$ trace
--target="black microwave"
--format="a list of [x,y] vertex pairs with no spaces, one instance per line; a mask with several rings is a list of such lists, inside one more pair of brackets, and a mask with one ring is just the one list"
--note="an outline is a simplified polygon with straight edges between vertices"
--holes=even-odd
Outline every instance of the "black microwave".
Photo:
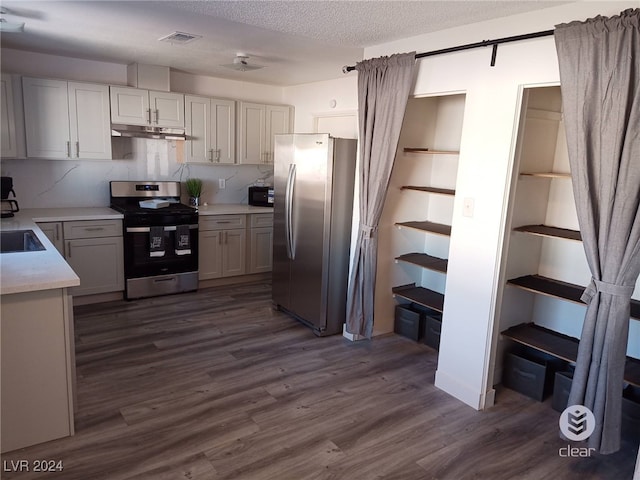
[[274,192],[273,187],[263,186],[251,186],[248,190],[248,204],[254,206],[273,207],[274,203]]

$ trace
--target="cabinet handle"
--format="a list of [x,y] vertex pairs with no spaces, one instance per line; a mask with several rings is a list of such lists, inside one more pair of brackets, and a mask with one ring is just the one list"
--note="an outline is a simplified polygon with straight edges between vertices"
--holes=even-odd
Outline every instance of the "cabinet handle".
[[151,109],[147,109],[148,121],[149,124],[153,123],[152,122],[151,113]]
[[221,151],[222,150],[218,149],[216,151],[216,160],[219,164],[221,156]]
[[215,223],[220,224],[227,224],[231,223],[231,221],[221,220],[220,220]]
[[71,157],[71,143],[72,142],[68,141],[66,142],[67,156],[67,157]]
[[60,225],[57,223],[56,222],[55,229],[55,237],[56,241],[60,241],[59,230]]
[[67,243],[67,258],[71,258],[72,257],[71,248],[71,243],[69,240]]
[[219,245],[222,245],[222,241],[223,233],[225,232],[220,232],[219,235]]
[[213,162],[213,149],[210,149],[209,152],[209,161],[212,162]]
[[225,245],[228,244],[228,231],[226,231],[224,232],[225,236]]
[[157,124],[159,124],[159,109],[156,109],[155,112],[156,119],[155,122]]
[[79,145],[79,141],[75,142],[76,144],[76,157],[80,158],[79,157],[80,151]]
[[85,227],[84,230],[87,231],[100,231],[104,230],[104,227]]

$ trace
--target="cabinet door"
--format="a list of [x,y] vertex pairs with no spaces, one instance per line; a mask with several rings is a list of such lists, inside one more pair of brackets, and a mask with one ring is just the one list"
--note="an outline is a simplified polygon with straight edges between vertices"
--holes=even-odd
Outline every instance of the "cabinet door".
[[266,114],[265,105],[243,102],[239,102],[239,108],[238,129],[237,133],[238,137],[238,163],[251,164],[257,164],[266,163],[265,126],[265,120]]
[[184,128],[185,124],[184,117],[184,94],[165,92],[159,92],[149,91],[149,102],[151,110],[151,124],[154,126],[167,127]]
[[23,90],[27,152],[28,157],[63,159],[71,157],[71,151],[68,104],[67,81],[23,77]]
[[214,158],[213,148],[211,145],[210,133],[211,129],[211,103],[209,98],[194,96],[185,96],[185,129],[188,139],[185,143],[185,161],[188,163],[212,163]]
[[249,273],[260,273],[272,271],[273,232],[273,228],[265,227],[260,228],[253,228],[250,230],[251,240],[250,238]]
[[246,229],[238,230],[224,230],[222,262],[222,276],[226,277],[245,274],[246,268]]
[[211,132],[213,155],[214,160],[217,163],[231,164],[235,163],[235,130],[236,126],[235,117],[235,102],[231,100],[211,99]]
[[281,134],[290,133],[290,108],[286,106],[276,106],[266,105],[266,132],[265,136],[266,142],[266,148],[265,163],[273,164],[274,158],[274,135]]
[[218,230],[207,231],[199,230],[199,249],[198,253],[199,257],[199,279],[204,280],[222,277],[222,240],[225,232]]
[[46,222],[44,223],[37,223],[38,226],[43,232],[59,252],[64,256],[64,246],[63,231],[62,222]]
[[84,295],[111,292],[124,290],[123,253],[123,242],[122,237],[106,237],[104,238],[94,238],[70,240],[66,241],[66,251],[65,257],[70,266],[80,278],[80,286],[71,288],[71,295]]
[[149,125],[151,122],[151,111],[149,105],[149,95],[147,90],[127,87],[122,87],[110,86],[111,119],[112,123],[118,124],[135,125]]
[[15,114],[13,98],[12,78],[8,75],[2,74],[0,81],[0,107],[1,111],[0,126],[0,155],[3,157],[14,157],[18,156],[17,145]]
[[70,137],[73,158],[100,159],[111,159],[111,134],[109,104],[109,88],[105,85],[69,82],[68,86]]

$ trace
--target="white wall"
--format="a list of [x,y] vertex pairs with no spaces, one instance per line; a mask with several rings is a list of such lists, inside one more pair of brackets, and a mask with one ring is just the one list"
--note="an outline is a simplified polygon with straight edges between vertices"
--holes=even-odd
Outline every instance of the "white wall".
[[[436,381],[436,385],[475,408],[481,408],[492,403],[494,392],[488,381],[494,334],[495,297],[498,288],[504,225],[522,85],[560,82],[553,36],[498,46],[496,67],[489,66],[491,48],[477,49],[418,60],[418,73],[414,91],[415,95],[429,95],[457,91],[466,93],[465,109],[446,286],[445,309]],[[365,58],[411,51],[423,52],[488,39],[552,29],[555,24],[602,15],[615,15],[626,8],[637,7],[637,2],[580,2],[393,42],[365,50]],[[463,217],[461,213],[463,198],[474,198],[475,210],[473,217]],[[378,292],[387,296],[391,292]]]
[[[2,160],[1,171],[3,176],[12,176],[19,203],[22,208],[90,206],[105,206],[109,204],[108,180],[162,180],[183,181],[188,177],[198,177],[204,180],[203,203],[246,203],[248,186],[259,180],[271,183],[274,169],[269,166],[240,165],[218,166],[183,165],[176,162],[176,142],[138,139],[132,140],[116,139],[113,161],[44,160],[32,159]],[[1,72],[33,76],[125,85],[127,78],[126,65],[94,61],[6,49],[1,50]],[[279,87],[171,72],[171,91],[265,103],[282,104],[284,99],[284,89]],[[220,190],[218,186],[218,178],[226,178],[226,189]]]

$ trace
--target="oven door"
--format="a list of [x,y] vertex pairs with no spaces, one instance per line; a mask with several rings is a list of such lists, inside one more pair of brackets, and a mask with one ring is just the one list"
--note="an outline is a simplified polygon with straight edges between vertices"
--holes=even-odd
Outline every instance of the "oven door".
[[129,226],[125,227],[124,249],[125,253],[125,279],[149,277],[189,272],[198,272],[198,224],[189,224],[190,253],[179,255],[176,251],[176,225],[164,226],[164,256],[152,256],[150,241],[150,226]]

